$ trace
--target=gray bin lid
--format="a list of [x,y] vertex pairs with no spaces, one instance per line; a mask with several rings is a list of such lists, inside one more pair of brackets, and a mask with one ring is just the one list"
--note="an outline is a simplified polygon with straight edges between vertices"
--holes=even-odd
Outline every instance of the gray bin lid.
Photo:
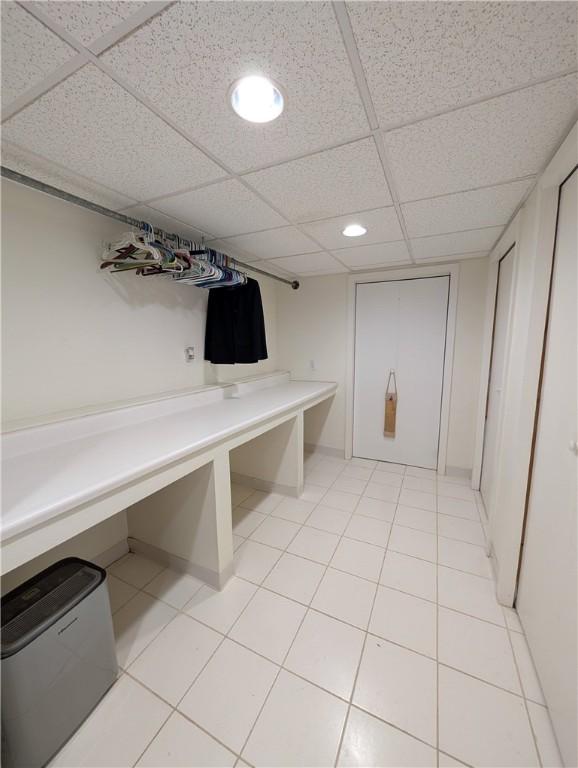
[[54,564],[30,579],[3,597],[1,601],[1,658],[3,659],[20,651],[51,626],[101,584],[106,578],[106,572],[98,566],[77,558],[67,558]]

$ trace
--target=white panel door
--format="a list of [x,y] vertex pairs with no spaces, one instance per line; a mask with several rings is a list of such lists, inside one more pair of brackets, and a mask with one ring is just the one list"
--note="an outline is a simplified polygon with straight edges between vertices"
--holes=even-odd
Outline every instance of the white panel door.
[[550,711],[565,765],[575,767],[578,763],[577,731],[578,665],[577,655],[578,591],[577,521],[578,517],[578,456],[576,450],[578,435],[578,233],[577,222],[578,200],[578,170],[561,187],[549,313],[527,517],[518,590],[517,606]]
[[[434,469],[437,467],[450,276],[423,278],[356,284],[356,301],[353,452],[355,456]],[[384,414],[386,386],[390,369],[395,371],[398,393],[395,437],[384,437]]]
[[513,248],[500,260],[498,275],[490,369],[490,376],[488,392],[482,463],[482,469],[480,489],[488,514],[490,514],[491,493],[493,487],[497,445],[497,431],[501,402],[501,397],[504,381],[506,358],[506,346],[512,290],[514,258]]

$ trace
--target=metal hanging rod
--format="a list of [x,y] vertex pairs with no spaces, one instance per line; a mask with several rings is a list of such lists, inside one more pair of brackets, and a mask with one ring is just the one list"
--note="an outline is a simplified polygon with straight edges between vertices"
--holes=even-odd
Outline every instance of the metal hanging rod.
[[[50,185],[28,176],[12,170],[4,166],[0,166],[1,176],[8,179],[87,209],[91,211],[141,229],[144,222],[107,208]],[[299,288],[300,284],[298,280],[289,280],[240,261],[235,258],[231,257],[235,264],[246,270],[257,273],[291,286],[295,290]],[[174,233],[166,233],[163,229],[155,228],[155,232],[162,236],[166,236]]]

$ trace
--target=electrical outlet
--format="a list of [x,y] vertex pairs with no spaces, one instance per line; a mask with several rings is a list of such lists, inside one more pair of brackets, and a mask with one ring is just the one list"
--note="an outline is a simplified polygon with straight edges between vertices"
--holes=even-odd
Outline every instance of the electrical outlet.
[[187,362],[191,362],[195,360],[195,348],[192,346],[188,347],[186,347],[184,351],[185,357],[185,361]]

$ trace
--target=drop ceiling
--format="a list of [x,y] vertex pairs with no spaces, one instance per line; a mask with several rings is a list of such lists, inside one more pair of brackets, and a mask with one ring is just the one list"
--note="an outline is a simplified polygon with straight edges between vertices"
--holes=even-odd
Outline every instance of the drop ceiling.
[[[228,253],[280,274],[315,275],[485,256],[577,117],[577,2],[212,2],[2,2],[2,163],[8,167],[163,228],[209,242]],[[287,108],[277,121],[260,125],[244,122],[232,110],[226,98],[231,84],[241,76],[260,71],[283,86]],[[367,234],[357,239],[343,237],[342,229],[351,222],[365,225]]]

